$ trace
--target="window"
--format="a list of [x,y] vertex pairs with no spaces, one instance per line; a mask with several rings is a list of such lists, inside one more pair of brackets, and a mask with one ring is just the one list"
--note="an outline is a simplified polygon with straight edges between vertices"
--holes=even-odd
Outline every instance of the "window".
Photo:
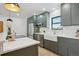
[[53,17],[52,20],[52,29],[61,29],[62,28],[61,23],[61,17],[59,16],[55,16],[57,17]]

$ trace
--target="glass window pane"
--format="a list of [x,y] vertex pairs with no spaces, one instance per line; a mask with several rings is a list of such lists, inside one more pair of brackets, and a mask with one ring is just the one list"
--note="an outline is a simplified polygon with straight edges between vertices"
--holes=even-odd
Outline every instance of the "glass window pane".
[[60,17],[55,17],[57,18],[53,18],[53,23],[57,23],[62,21],[61,20]]
[[52,18],[52,29],[61,29],[62,28],[61,23],[61,17],[59,16],[55,16],[57,17]]
[[61,23],[57,23],[59,24],[53,24],[53,28],[62,28]]

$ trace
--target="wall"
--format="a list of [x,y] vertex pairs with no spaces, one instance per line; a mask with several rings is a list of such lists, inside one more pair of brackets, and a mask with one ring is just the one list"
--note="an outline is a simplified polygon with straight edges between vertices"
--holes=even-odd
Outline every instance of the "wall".
[[50,13],[50,24],[48,28],[41,27],[40,30],[42,33],[45,29],[46,33],[44,34],[45,36],[44,35],[45,39],[53,39],[55,35],[60,35],[71,36],[75,36],[77,34],[75,33],[78,28],[79,30],[79,25],[75,26],[63,26],[63,29],[61,30],[51,30],[51,18],[56,16],[60,16],[61,14],[60,15],[60,10],[56,10],[56,11]]
[[[25,19],[17,17],[15,18],[16,17],[11,17],[11,18],[13,21],[14,31],[15,29],[16,35],[27,35],[27,19]],[[0,17],[0,21],[1,19],[4,23],[4,31],[3,34],[2,32],[3,36],[4,41],[7,34],[7,29],[6,20],[9,18],[7,17]]]
[[50,18],[49,23],[47,27],[48,28],[42,27],[41,26],[40,30],[42,33],[45,29],[46,33],[44,34],[44,38],[47,39],[52,39],[53,37],[53,36],[57,35],[62,34],[62,31],[64,30],[52,30],[51,27],[51,18],[56,16],[60,16],[60,9],[50,12]]

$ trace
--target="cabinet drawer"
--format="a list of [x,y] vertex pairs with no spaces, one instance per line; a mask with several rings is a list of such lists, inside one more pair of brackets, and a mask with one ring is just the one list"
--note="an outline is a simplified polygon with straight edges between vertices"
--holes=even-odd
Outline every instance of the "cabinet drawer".
[[57,52],[57,42],[52,41],[48,40],[45,39],[44,42],[44,48],[46,48],[54,52]]

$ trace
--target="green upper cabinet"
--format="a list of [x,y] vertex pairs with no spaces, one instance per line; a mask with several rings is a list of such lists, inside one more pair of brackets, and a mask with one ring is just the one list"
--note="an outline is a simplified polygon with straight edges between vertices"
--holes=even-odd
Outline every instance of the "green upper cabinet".
[[47,27],[47,20],[49,20],[49,12],[43,12],[45,13],[41,13],[40,15],[37,15],[37,25],[40,25],[42,27]]
[[72,25],[79,25],[79,3],[74,3],[71,5],[72,11],[71,9],[72,15]]
[[65,4],[61,4],[61,15],[62,25],[65,26],[78,25],[79,25],[79,3],[69,3],[71,4],[66,3]]
[[61,21],[63,26],[67,26],[71,25],[71,15],[70,8],[70,4],[62,4],[61,7]]
[[47,20],[49,20],[49,12],[45,11],[47,12],[44,12],[38,15],[34,15],[30,17],[29,17],[27,21],[29,22],[27,23],[34,23],[35,26],[47,27]]
[[33,23],[34,21],[34,16],[30,16],[32,17],[27,18],[27,20],[29,23]]
[[47,27],[47,20],[49,20],[48,17],[49,16],[48,13],[45,13],[43,16],[42,25],[43,27]]

